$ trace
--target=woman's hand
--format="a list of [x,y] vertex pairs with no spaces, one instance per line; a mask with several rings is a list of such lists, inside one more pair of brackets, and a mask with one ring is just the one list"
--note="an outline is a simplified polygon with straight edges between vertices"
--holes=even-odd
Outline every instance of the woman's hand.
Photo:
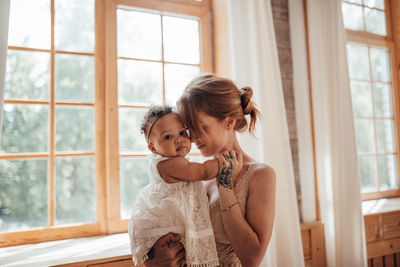
[[170,233],[165,236],[161,238],[157,241],[153,247],[154,256],[152,259],[148,259],[145,263],[146,267],[153,267],[151,266],[158,267],[177,267],[182,266],[186,263],[185,256],[185,251],[183,245],[180,241],[180,239],[176,234]]
[[224,152],[224,155],[229,157],[233,164],[232,171],[235,177],[239,173],[243,166],[243,156],[241,153],[234,151],[226,151],[228,152]]
[[220,168],[221,169],[217,176],[217,180],[218,184],[225,188],[227,190],[231,190],[233,187],[233,178],[239,173],[242,168],[243,162],[243,158],[242,154],[235,151],[224,151],[226,152],[216,154],[216,158],[219,160]]

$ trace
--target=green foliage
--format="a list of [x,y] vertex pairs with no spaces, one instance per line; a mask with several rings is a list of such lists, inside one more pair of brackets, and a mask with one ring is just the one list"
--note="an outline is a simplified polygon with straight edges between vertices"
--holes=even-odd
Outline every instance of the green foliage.
[[57,101],[64,101],[85,102],[94,103],[94,58],[86,56],[60,55],[56,55],[55,76],[55,95]]
[[56,132],[55,138],[56,146],[56,151],[81,151],[94,152],[94,107],[83,107],[77,108],[73,107],[56,107],[56,114],[55,126]]
[[146,111],[147,110],[140,110],[140,111],[124,108],[119,108],[119,144],[121,153],[128,152],[141,152],[143,151],[148,152],[147,145],[144,135],[141,134],[140,129],[140,125]]
[[144,186],[148,184],[148,173],[147,175],[148,159],[140,159],[124,158],[120,160],[120,173],[121,181],[120,185],[121,195],[121,218],[129,218],[132,212],[133,205],[135,201],[136,197],[139,192]]
[[55,0],[55,45],[57,50],[80,52],[94,52],[94,0],[70,0],[66,1],[60,0]]
[[17,230],[33,227],[47,226],[48,222],[47,211],[48,207],[47,196],[47,160],[0,160],[0,232],[5,231]]
[[0,150],[8,153],[37,152],[48,152],[48,109],[46,106],[36,105],[13,105],[9,104],[4,107],[1,145],[2,149]]
[[154,104],[162,104],[162,64],[157,62],[145,62],[129,60],[119,59],[118,64],[118,84],[119,104],[147,104],[145,105]]
[[96,222],[96,217],[95,189],[94,168],[94,158],[63,158],[56,160],[56,225],[83,222]]
[[15,51],[9,50],[7,58],[7,69],[4,95],[5,99],[15,99],[38,100],[49,100],[49,67],[50,57],[48,53]]

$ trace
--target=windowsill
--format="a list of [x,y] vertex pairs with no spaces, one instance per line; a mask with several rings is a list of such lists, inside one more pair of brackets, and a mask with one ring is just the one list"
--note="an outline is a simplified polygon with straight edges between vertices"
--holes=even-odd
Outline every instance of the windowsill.
[[390,212],[395,211],[399,211],[400,209],[400,198],[382,198],[384,199],[373,200],[363,201],[362,204],[363,216],[368,215],[382,213]]
[[129,237],[127,233],[113,235],[84,238],[78,238],[25,245],[1,248],[0,249],[0,266],[6,267],[17,266],[50,266],[89,261],[126,256],[131,254],[129,241]]

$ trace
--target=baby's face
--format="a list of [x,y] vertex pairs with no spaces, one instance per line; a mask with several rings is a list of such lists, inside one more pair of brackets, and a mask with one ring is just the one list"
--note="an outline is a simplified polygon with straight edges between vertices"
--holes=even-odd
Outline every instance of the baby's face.
[[157,122],[153,125],[149,140],[150,138],[149,148],[152,152],[164,156],[168,157],[185,156],[190,152],[191,146],[191,142],[187,132],[184,126],[177,115],[172,113],[164,116],[156,121]]

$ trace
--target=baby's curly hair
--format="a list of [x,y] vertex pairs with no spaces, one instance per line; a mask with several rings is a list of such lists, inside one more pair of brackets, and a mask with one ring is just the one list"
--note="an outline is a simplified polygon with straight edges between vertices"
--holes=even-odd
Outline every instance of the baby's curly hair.
[[171,106],[165,105],[160,105],[156,106],[151,106],[150,108],[144,116],[141,123],[141,128],[140,126],[141,133],[145,135],[146,141],[148,141],[149,137],[149,131],[150,133],[152,127],[156,121],[166,115],[171,113],[176,114],[176,113]]

